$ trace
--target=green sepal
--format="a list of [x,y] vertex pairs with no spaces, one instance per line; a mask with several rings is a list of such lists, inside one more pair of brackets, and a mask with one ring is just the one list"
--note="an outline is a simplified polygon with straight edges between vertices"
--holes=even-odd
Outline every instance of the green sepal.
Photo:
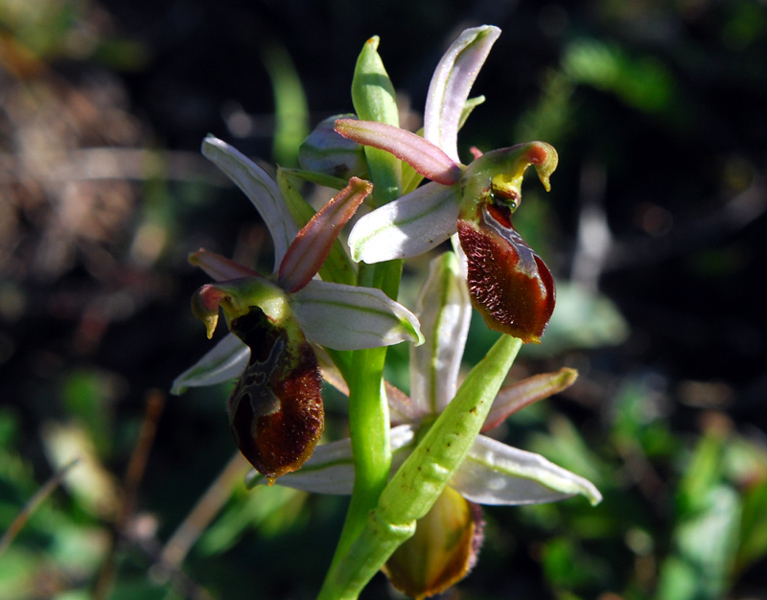
[[279,168],[289,177],[294,177],[310,183],[338,190],[342,189],[348,184],[348,180],[323,173],[303,169],[285,168]]
[[[356,114],[360,120],[376,121],[399,127],[399,115],[395,91],[378,51],[379,38],[375,36],[366,41],[356,63],[352,86],[352,99]],[[400,196],[402,183],[401,163],[397,158],[385,151],[365,146],[365,152],[372,181],[374,185],[374,206],[380,206]]]

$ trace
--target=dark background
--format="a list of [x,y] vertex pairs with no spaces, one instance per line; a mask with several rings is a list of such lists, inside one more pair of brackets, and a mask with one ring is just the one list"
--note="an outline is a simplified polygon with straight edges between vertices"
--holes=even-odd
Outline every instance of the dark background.
[[[537,138],[554,144],[561,158],[548,195],[530,178],[516,224],[549,264],[561,289],[557,315],[541,347],[525,352],[512,376],[573,365],[582,375],[572,390],[516,416],[499,435],[594,480],[606,498],[595,510],[578,498],[555,506],[487,509],[487,540],[478,565],[454,598],[751,598],[767,594],[758,574],[767,551],[767,481],[764,293],[767,120],[767,7],[756,0],[660,2],[398,2],[74,1],[0,4],[0,531],[5,529],[71,450],[55,451],[63,438],[94,460],[95,482],[58,489],[35,512],[0,562],[0,599],[85,594],[99,580],[118,597],[311,598],[319,588],[343,518],[344,500],[291,494],[278,488],[244,492],[239,475],[217,485],[227,499],[223,511],[169,579],[154,567],[159,550],[234,453],[223,407],[228,388],[193,390],[180,397],[166,396],[172,380],[211,346],[188,309],[190,294],[207,279],[186,264],[186,254],[202,246],[269,271],[270,241],[250,203],[198,155],[203,135],[213,133],[259,161],[291,164],[296,156],[275,150],[274,78],[297,76],[309,108],[308,127],[333,114],[352,111],[349,89],[356,56],[367,38],[378,34],[381,54],[412,126],[417,128],[431,72],[450,41],[464,28],[488,22],[504,30],[472,90],[487,97],[461,131],[459,151],[468,162],[470,145],[487,150]],[[162,407],[148,459],[137,455],[148,397]],[[342,437],[345,423],[343,399],[328,392],[328,435]],[[409,303],[428,263],[424,257],[408,265],[404,302]],[[476,323],[466,359],[480,359],[488,336]],[[394,349],[391,376],[404,387],[402,349]],[[375,579],[363,597],[390,597],[383,577]],[[134,485],[124,474],[132,458],[145,469]]]

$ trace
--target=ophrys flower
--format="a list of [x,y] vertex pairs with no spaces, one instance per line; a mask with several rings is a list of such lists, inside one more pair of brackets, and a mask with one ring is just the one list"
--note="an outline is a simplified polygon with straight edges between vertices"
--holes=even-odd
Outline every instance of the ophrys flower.
[[225,171],[256,205],[275,241],[275,272],[268,278],[221,256],[202,250],[191,255],[190,261],[207,272],[217,283],[204,285],[193,297],[193,310],[205,323],[211,337],[222,308],[232,333],[174,382],[173,391],[179,393],[188,386],[209,385],[240,376],[228,406],[234,437],[245,457],[270,480],[299,468],[310,455],[321,434],[324,420],[320,391],[321,379],[311,341],[336,350],[352,350],[421,340],[418,323],[413,314],[378,290],[322,281],[314,278],[342,227],[371,190],[370,183],[354,178],[299,231],[285,205],[275,182],[255,164],[220,140],[210,137],[203,143],[203,153]]
[[532,142],[481,154],[467,167],[460,162],[457,151],[457,132],[462,120],[471,87],[500,30],[492,25],[465,30],[442,57],[431,80],[424,117],[424,136],[386,124],[348,119],[336,120],[336,131],[362,144],[385,150],[410,164],[416,171],[433,181],[361,218],[350,233],[349,242],[353,259],[371,263],[417,255],[435,247],[456,231],[468,260],[468,280],[472,300],[490,328],[519,338],[526,342],[538,342],[553,311],[555,299],[554,283],[548,268],[513,227],[511,216],[520,204],[522,179],[527,166],[534,165],[545,188],[549,190],[549,177],[557,166],[558,158],[554,148],[542,142]]

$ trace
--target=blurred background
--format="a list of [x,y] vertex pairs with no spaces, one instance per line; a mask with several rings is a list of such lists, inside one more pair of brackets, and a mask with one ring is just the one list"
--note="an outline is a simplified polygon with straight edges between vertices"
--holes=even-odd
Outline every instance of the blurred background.
[[[417,129],[432,69],[449,43],[465,27],[488,23],[504,30],[472,90],[487,97],[461,131],[459,149],[467,163],[471,145],[486,150],[539,138],[556,146],[561,160],[548,195],[531,177],[514,223],[549,264],[558,283],[558,308],[541,346],[525,349],[509,379],[570,365],[581,373],[572,389],[517,414],[497,434],[507,443],[536,452],[596,483],[606,500],[594,509],[579,497],[553,506],[486,508],[486,540],[477,567],[447,598],[767,599],[767,372],[764,287],[767,252],[767,4],[762,0],[720,0],[545,2],[502,0],[459,1],[238,0],[0,0],[0,532],[0,599],[313,598],[320,586],[344,518],[345,498],[311,496],[277,487],[245,492],[223,406],[230,386],[192,390],[180,397],[168,396],[171,381],[212,346],[189,310],[189,296],[207,278],[186,264],[186,254],[204,246],[267,272],[272,262],[270,237],[249,202],[198,154],[201,140],[209,131],[265,164],[295,165],[297,144],[316,123],[329,115],[352,111],[349,89],[356,56],[367,38],[381,36],[380,53],[400,95],[404,124]],[[345,435],[344,398],[327,390],[328,441]],[[410,307],[430,258],[409,261],[401,298]],[[481,358],[494,337],[476,321],[465,357],[469,366]],[[394,347],[389,376],[407,390],[406,348]],[[398,598],[379,574],[362,597]]]

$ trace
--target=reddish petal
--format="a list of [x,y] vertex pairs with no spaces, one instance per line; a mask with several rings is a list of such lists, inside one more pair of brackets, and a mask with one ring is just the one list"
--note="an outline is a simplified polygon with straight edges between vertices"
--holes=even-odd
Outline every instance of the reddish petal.
[[496,427],[512,414],[535,402],[549,397],[565,389],[574,383],[579,373],[575,369],[563,368],[553,373],[544,373],[531,376],[501,389],[496,398],[482,428],[483,433]]
[[210,277],[216,281],[224,281],[247,277],[259,277],[257,272],[232,260],[215,253],[201,249],[189,255],[188,259],[191,264],[204,270]]
[[553,279],[546,265],[515,230],[510,219],[510,210],[506,207],[491,203],[486,203],[478,207],[476,221],[460,218],[457,225],[460,242],[468,261],[468,282],[473,304],[482,315],[488,328],[517,337],[526,343],[533,342],[538,343],[554,309],[555,293]]
[[279,267],[279,285],[288,292],[294,292],[304,287],[320,269],[341,229],[351,218],[359,206],[372,191],[373,186],[370,182],[353,177],[347,186],[322,207],[298,234],[288,249]]
[[230,329],[252,349],[250,359],[229,400],[229,414],[233,435],[241,452],[255,468],[272,482],[279,476],[298,470],[311,455],[324,429],[324,410],[321,395],[322,382],[316,357],[310,345],[299,331],[274,326],[258,307],[252,307],[250,313],[232,320]]

